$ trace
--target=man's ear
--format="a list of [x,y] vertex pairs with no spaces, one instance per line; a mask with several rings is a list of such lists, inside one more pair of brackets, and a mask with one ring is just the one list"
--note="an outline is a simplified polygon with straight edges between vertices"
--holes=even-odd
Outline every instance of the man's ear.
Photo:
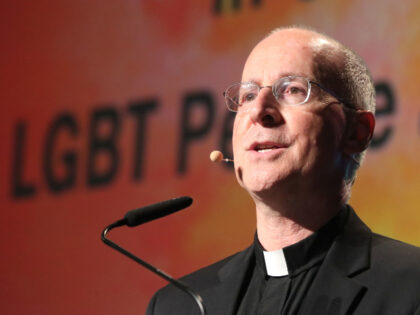
[[359,110],[347,116],[348,118],[345,138],[343,144],[343,152],[348,154],[352,154],[359,153],[365,150],[368,146],[372,138],[375,125],[375,118],[372,112]]

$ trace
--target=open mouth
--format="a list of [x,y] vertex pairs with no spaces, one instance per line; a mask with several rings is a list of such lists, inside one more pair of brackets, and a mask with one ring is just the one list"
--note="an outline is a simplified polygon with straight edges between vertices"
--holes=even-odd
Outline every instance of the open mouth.
[[260,143],[252,146],[252,150],[256,151],[260,153],[267,152],[281,148],[285,147],[280,145],[269,143]]

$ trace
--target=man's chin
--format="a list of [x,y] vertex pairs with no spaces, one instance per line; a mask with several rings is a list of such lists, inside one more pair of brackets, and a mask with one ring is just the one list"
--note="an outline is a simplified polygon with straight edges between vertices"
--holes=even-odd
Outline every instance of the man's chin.
[[252,194],[261,194],[269,192],[274,189],[278,189],[282,186],[287,185],[288,182],[292,180],[292,175],[288,169],[283,172],[278,168],[274,169],[261,168],[259,169],[255,168],[250,169],[250,167],[246,168],[238,166],[235,171],[238,183],[247,191]]
[[242,184],[242,185],[250,194],[255,195],[260,195],[262,196],[268,194],[272,191],[273,191],[277,190],[279,185],[281,185],[281,180],[280,182],[276,180],[263,180],[265,181],[257,180],[251,180],[247,181],[245,178]]

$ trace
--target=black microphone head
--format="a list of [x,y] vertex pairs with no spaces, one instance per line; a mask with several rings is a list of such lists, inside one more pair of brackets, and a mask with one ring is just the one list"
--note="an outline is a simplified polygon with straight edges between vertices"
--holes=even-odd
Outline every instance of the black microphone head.
[[191,205],[193,201],[192,197],[185,196],[176,198],[157,203],[127,212],[124,218],[126,225],[132,227],[154,220],[170,214],[183,209]]

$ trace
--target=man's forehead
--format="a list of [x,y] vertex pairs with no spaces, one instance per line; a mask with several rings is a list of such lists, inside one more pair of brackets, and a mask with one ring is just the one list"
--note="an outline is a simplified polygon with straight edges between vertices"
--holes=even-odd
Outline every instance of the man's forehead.
[[311,43],[313,36],[290,31],[282,31],[271,35],[260,42],[251,52],[245,64],[242,79],[244,81],[264,81],[266,85],[268,80],[271,82],[279,77],[289,75],[298,75],[312,77],[312,65],[313,51]]

